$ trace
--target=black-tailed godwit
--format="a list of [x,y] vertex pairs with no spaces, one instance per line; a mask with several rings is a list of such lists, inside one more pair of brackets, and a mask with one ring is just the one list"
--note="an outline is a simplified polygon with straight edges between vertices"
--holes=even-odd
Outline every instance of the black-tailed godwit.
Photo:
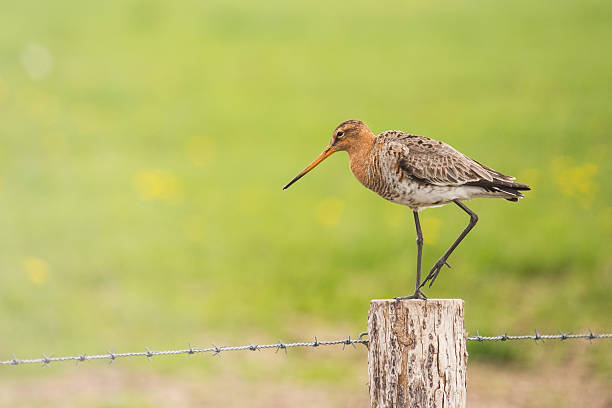
[[[478,221],[478,216],[461,201],[484,197],[489,198],[501,198],[511,201],[516,201],[524,196],[519,191],[531,189],[527,185],[514,182],[514,178],[498,172],[466,156],[447,144],[440,141],[395,130],[386,131],[375,136],[364,122],[357,120],[348,120],[340,124],[334,131],[330,142],[324,152],[284,187],[285,190],[332,154],[339,151],[348,151],[351,171],[362,184],[387,200],[410,207],[413,211],[416,228],[417,242],[417,257],[416,288],[413,295],[401,298],[426,299],[421,290],[428,280],[430,288],[444,265],[450,266],[446,260]],[[423,239],[418,212],[425,208],[441,206],[453,202],[471,217],[468,225],[450,247],[434,265],[425,279],[421,282],[421,263]]]

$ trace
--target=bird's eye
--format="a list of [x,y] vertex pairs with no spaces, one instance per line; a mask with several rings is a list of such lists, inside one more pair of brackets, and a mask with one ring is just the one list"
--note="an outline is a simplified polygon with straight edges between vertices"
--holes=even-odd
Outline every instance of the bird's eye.
[[345,134],[344,133],[343,131],[339,131],[338,133],[337,131],[337,137],[341,137]]

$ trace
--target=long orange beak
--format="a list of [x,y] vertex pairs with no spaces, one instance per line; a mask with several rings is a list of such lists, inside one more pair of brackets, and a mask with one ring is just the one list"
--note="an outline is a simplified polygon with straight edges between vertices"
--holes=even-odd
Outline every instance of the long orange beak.
[[324,160],[331,155],[336,152],[335,148],[332,146],[328,146],[313,162],[294,178],[282,189],[285,190],[313,169]]

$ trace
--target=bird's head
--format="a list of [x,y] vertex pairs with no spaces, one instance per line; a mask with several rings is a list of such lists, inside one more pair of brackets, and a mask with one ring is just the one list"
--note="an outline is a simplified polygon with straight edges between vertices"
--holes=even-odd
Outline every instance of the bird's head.
[[343,151],[350,150],[354,145],[363,141],[362,139],[372,134],[370,130],[364,122],[357,120],[349,120],[342,122],[334,131],[329,146],[335,150],[333,151]]
[[328,157],[338,151],[351,151],[355,146],[365,142],[365,139],[373,137],[373,134],[364,122],[357,120],[347,120],[338,125],[332,134],[332,137],[329,144],[321,154],[307,167],[286,185],[283,190],[289,187],[310,171]]

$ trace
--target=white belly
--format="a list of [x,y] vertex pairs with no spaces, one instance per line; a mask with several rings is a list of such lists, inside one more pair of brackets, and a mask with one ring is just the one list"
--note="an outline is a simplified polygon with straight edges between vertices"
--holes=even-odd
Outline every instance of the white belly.
[[479,197],[495,197],[499,195],[488,193],[479,187],[469,186],[442,186],[424,185],[409,183],[412,185],[406,187],[402,193],[392,199],[391,201],[408,206],[417,211],[425,208],[442,206],[456,200],[468,200]]

